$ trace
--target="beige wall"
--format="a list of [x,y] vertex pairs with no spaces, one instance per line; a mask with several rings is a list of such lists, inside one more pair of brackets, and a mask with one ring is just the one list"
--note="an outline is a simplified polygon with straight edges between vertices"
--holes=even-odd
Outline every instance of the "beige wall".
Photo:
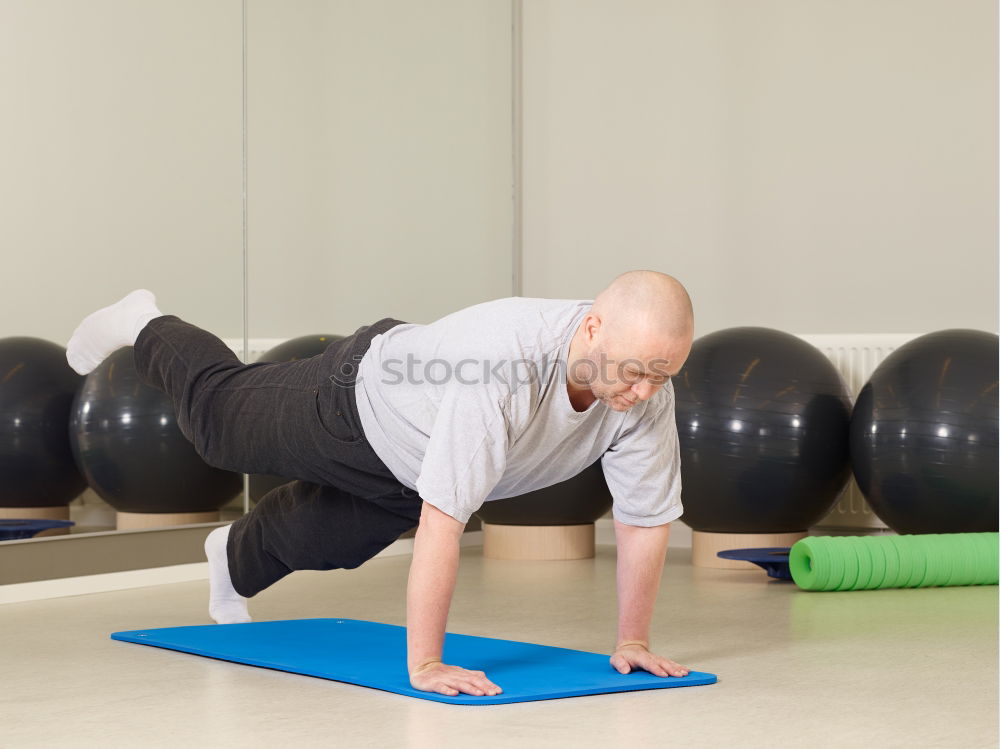
[[[524,11],[524,107],[525,295],[580,296],[595,293],[612,274],[631,267],[659,267],[685,279],[696,298],[700,333],[736,324],[763,324],[801,332],[917,332],[954,325],[996,329],[996,7],[985,0],[840,2],[612,0],[529,0]],[[346,330],[385,314],[421,321],[510,291],[510,4],[505,0],[469,0],[275,3],[249,0],[250,336],[279,337],[317,329]],[[28,334],[65,340],[81,313],[138,285],[154,288],[164,307],[229,337],[242,336],[241,23],[239,2],[4,0],[0,3],[0,90],[3,94],[0,246],[4,272],[0,335]]]
[[593,294],[615,273],[639,266],[672,272],[688,284],[697,306],[699,334],[734,325],[767,325],[795,332],[919,332],[958,326],[997,330],[997,119],[996,4],[988,0],[753,0],[531,0],[525,3],[524,74],[525,295],[571,297]]

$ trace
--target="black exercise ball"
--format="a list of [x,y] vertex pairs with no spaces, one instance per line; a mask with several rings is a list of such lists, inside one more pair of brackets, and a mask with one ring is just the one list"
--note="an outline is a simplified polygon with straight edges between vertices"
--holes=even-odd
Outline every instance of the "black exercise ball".
[[205,463],[179,429],[171,402],[163,392],[140,382],[134,364],[132,347],[125,347],[112,354],[87,377],[73,405],[70,430],[74,455],[90,486],[117,511],[133,513],[198,513],[219,510],[242,489],[242,475],[212,467]]
[[680,447],[684,521],[696,531],[720,533],[788,533],[805,531],[829,510],[849,479],[848,446],[850,399],[845,385],[834,365],[817,349],[794,335],[768,328],[742,327],[718,331],[695,341],[686,364],[673,382]]
[[[313,334],[290,339],[264,352],[256,361],[261,362],[289,362],[305,359],[322,354],[329,345],[335,341],[343,339],[344,336],[332,334]],[[251,501],[257,502],[272,489],[295,479],[263,474],[249,474],[249,494]]]
[[975,330],[955,329],[926,334],[900,347],[882,361],[858,397],[851,423],[850,453],[856,481],[875,513],[891,528],[901,534],[983,532],[998,531],[998,336]]
[[83,379],[68,366],[65,348],[51,342],[34,337],[13,337],[0,340],[0,507],[46,507],[65,506],[84,490],[86,484],[74,462],[67,428],[73,399]]
[[612,499],[599,460],[572,478],[545,488],[514,497],[485,502],[475,514],[485,523],[503,525],[556,526],[592,524],[612,507]]
[[344,336],[332,334],[316,334],[302,336],[290,339],[264,352],[256,361],[263,362],[290,362],[309,358],[323,353],[330,344],[344,338]]

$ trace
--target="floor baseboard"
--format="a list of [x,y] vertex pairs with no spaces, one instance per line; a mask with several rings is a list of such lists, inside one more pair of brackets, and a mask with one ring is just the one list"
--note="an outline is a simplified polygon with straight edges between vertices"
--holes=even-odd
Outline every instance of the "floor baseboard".
[[[157,585],[204,580],[208,578],[208,562],[200,562],[118,572],[0,585],[0,604],[32,601],[113,591]],[[612,518],[601,518],[595,524],[596,544],[614,545],[615,541]],[[408,538],[398,540],[378,554],[375,558],[413,554],[414,539]],[[691,529],[681,523],[675,523],[672,527],[670,547],[691,547]],[[482,531],[471,531],[462,535],[461,546],[482,546]]]

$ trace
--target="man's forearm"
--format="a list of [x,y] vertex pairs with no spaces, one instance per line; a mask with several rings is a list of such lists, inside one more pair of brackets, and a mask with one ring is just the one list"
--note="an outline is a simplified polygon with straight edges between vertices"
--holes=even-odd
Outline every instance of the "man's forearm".
[[426,506],[416,534],[407,588],[407,664],[410,671],[428,662],[441,659],[448,614],[457,576],[462,525],[432,508],[429,511],[435,515],[431,522],[427,522],[428,506]]
[[626,526],[615,520],[614,525],[616,534],[617,554],[618,630],[617,645],[626,642],[640,642],[648,647],[650,626],[661,578],[669,536],[669,524],[651,527]]

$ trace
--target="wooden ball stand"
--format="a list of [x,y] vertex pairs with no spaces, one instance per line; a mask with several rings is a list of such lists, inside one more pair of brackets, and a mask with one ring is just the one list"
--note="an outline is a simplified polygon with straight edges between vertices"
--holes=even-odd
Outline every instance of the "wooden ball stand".
[[[70,520],[70,511],[67,505],[61,506],[17,508],[19,507],[0,507],[0,519],[62,520]],[[70,528],[55,528],[37,533],[33,538],[49,536],[69,535]]]
[[593,558],[595,554],[595,523],[558,526],[539,526],[490,524],[483,522],[482,526],[483,532],[483,554],[485,558],[511,560],[568,560]]
[[767,534],[715,533],[692,531],[692,565],[696,567],[733,570],[751,570],[760,571],[760,567],[749,562],[722,559],[717,556],[717,552],[732,549],[780,547],[789,547],[809,534],[805,531],[799,532]]
[[137,530],[182,525],[220,522],[220,511],[192,513],[135,513],[118,511],[116,525],[116,530]]

